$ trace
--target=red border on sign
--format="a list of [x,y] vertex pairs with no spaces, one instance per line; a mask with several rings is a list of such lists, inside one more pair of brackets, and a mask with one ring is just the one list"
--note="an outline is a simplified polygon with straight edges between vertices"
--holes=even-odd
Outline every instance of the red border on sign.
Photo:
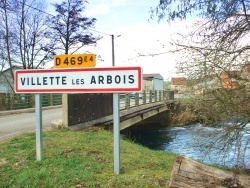
[[[14,86],[16,94],[17,93],[112,93],[133,92],[140,92],[142,89],[142,71],[141,67],[105,67],[103,68],[80,68],[74,69],[76,68],[62,69],[34,69],[16,70],[15,73]],[[18,80],[18,75],[22,74],[33,73],[38,73],[59,72],[83,72],[92,71],[90,72],[99,71],[116,71],[118,70],[120,71],[125,70],[134,70],[138,71],[138,87],[134,88],[105,88],[89,89],[91,88],[85,89],[19,89],[17,84]]]

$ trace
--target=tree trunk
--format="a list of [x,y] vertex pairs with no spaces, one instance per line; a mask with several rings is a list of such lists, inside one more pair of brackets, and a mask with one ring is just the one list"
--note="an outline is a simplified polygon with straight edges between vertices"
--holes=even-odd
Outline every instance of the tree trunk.
[[172,173],[171,175],[170,188],[226,188],[250,188],[250,177],[246,175],[239,175],[232,172],[219,169],[208,166],[197,162],[188,158],[182,156],[178,156],[174,164]]

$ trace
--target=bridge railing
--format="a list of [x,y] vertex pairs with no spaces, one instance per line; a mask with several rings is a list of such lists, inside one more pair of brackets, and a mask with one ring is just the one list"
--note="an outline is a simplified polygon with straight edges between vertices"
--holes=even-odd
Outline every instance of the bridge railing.
[[[0,93],[0,111],[15,110],[21,109],[34,108],[35,106],[35,95],[33,94],[26,94],[6,93]],[[62,103],[62,94],[55,93],[51,94],[47,93],[49,94],[42,94],[42,107],[51,106],[61,105]]]
[[[167,91],[147,90],[143,90],[142,92],[138,93],[121,93],[120,96],[120,108],[123,109],[127,109],[131,107],[149,103],[165,100],[172,100],[174,99],[174,95],[173,91]],[[30,108],[34,108],[35,106],[35,99],[34,94],[26,94],[4,93],[0,93],[0,111],[13,110]],[[43,94],[42,97],[42,103],[43,107],[48,106],[62,105],[62,94],[57,93],[59,94]]]
[[170,100],[174,100],[174,93],[171,91],[152,90],[143,90],[142,92],[138,93],[127,93],[125,94],[121,93],[120,96],[120,108],[123,109],[127,109],[134,106],[137,106],[149,103],[157,102],[162,101]]
[[[70,94],[64,95],[63,100],[64,103],[63,108],[63,120],[64,120],[63,124],[66,126],[72,126],[92,121],[97,121],[105,117],[110,117],[113,113],[113,93],[84,93],[82,94]],[[120,99],[120,110],[127,109],[141,105],[143,109],[143,104],[156,103],[159,101],[166,101],[170,98],[169,92],[163,91],[154,91],[146,90],[139,93],[119,93]]]

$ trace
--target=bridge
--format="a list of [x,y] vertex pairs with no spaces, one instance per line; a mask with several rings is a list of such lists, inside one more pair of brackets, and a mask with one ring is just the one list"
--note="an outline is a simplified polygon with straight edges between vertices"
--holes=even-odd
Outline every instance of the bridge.
[[[167,91],[144,91],[140,93],[136,93],[120,94],[120,131],[138,123],[157,123],[163,126],[167,126],[171,120],[171,111],[174,106],[174,96],[173,92]],[[95,95],[91,94],[77,95],[73,94],[70,96],[63,96],[64,106],[67,107],[63,109],[63,125],[70,129],[77,130],[92,126],[103,126],[108,129],[112,129],[113,120],[112,101],[112,94],[107,94]]]
[[[141,122],[143,126],[146,122],[161,123],[163,126],[167,124],[169,119],[170,111],[174,103],[173,104],[174,95],[170,92],[164,92],[165,98],[156,97],[155,93],[147,91],[146,94],[146,98],[142,97],[143,93],[139,94],[120,94],[120,111],[121,129],[125,129],[125,128]],[[103,125],[108,128],[112,129],[113,118],[112,113],[112,94],[107,94],[107,96],[99,97],[97,95],[98,100],[92,97],[95,103],[89,103],[86,107],[82,109],[82,103],[76,100],[77,106],[71,105],[69,110],[73,113],[78,112],[78,117],[74,116],[73,115],[69,122],[74,124],[69,125],[70,129],[74,129],[98,125]],[[0,142],[5,139],[19,134],[25,132],[34,131],[35,125],[35,108],[25,108],[18,110],[10,110],[0,111]],[[43,128],[48,129],[51,127],[51,122],[55,122],[54,126],[61,126],[62,122],[62,105],[57,105],[59,100],[58,99],[54,107],[48,104],[44,109],[42,114],[43,118]],[[92,112],[96,109],[101,109],[104,111],[97,110],[93,116]],[[109,99],[104,104],[102,102],[104,98]],[[83,101],[89,101],[87,96]],[[78,97],[82,98],[82,95],[75,95]],[[87,122],[84,116],[88,117]],[[106,116],[104,112],[108,112]],[[83,110],[78,110],[79,107]],[[81,122],[77,123],[79,119]]]

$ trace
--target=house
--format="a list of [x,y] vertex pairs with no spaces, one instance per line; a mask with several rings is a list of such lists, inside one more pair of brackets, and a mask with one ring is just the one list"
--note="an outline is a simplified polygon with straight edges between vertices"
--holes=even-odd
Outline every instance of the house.
[[214,90],[220,88],[222,88],[221,84],[221,80],[219,76],[220,75],[214,74],[210,74],[212,75],[207,75],[204,77],[203,78],[190,81],[189,82],[189,90],[192,94],[199,95],[204,94],[204,92]]
[[227,71],[229,72],[224,71],[220,73],[221,84],[222,88],[233,89],[237,89],[239,88],[239,84],[240,76],[241,76],[239,71]]
[[241,71],[223,71],[217,74],[206,75],[206,76],[199,79],[191,80],[186,80],[186,79],[182,77],[178,78],[172,78],[171,83],[171,89],[176,91],[177,92],[181,92],[188,91],[193,94],[195,95],[199,95],[204,94],[204,92],[210,91],[218,89],[231,89],[248,88],[250,91],[250,64],[248,64],[243,67]]
[[13,66],[11,70],[11,68],[9,68],[1,72],[0,73],[0,93],[9,93],[14,91],[14,81],[12,77],[11,71],[14,72],[16,70],[21,69],[17,66]]
[[164,80],[162,76],[158,73],[153,73],[155,74],[143,74],[143,89],[146,90],[164,90]]
[[237,71],[233,71],[227,72],[223,71],[223,72],[217,74],[205,75],[207,76],[196,80],[190,81],[189,82],[189,91],[196,95],[204,94],[204,92],[206,92],[223,88],[226,89],[237,89],[239,86],[238,82],[239,76],[238,72]]
[[194,94],[198,95],[204,93],[204,91],[209,91],[219,89],[238,89],[239,87],[239,82],[241,75],[239,71],[223,71],[223,72],[216,74],[207,75],[207,76],[201,79],[199,79],[195,81],[190,82],[189,90]]
[[187,79],[184,77],[174,77],[176,78],[172,78],[171,81],[171,90],[173,90],[179,93],[183,93],[187,91]]

